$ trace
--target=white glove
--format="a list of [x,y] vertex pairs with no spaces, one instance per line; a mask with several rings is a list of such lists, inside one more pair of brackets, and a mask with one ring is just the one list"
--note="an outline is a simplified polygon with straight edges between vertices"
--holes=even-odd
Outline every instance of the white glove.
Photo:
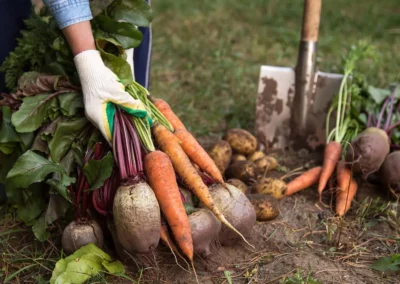
[[145,107],[140,100],[135,100],[126,92],[124,86],[119,79],[110,69],[105,66],[98,50],[87,50],[76,55],[74,60],[79,76],[82,88],[84,100],[85,112],[88,119],[98,128],[109,143],[112,144],[112,136],[114,121],[115,109],[116,105],[133,115],[142,118],[148,116]]

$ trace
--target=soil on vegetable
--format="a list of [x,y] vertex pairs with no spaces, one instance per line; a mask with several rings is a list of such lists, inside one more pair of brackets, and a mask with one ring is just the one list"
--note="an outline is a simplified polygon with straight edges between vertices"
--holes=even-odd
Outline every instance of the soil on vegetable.
[[[286,197],[280,200],[280,214],[276,219],[265,222],[258,222],[247,239],[256,248],[253,249],[240,240],[235,246],[225,247],[215,244],[212,255],[206,259],[195,255],[195,267],[200,283],[311,283],[400,283],[400,273],[390,272],[383,273],[369,268],[376,260],[400,252],[400,209],[397,202],[389,199],[378,185],[359,180],[359,189],[348,214],[343,218],[335,217],[333,200],[334,188],[324,191],[323,204],[318,202],[317,188],[309,188],[290,197]],[[143,256],[134,255],[127,263],[127,275],[138,283],[196,283],[194,274],[186,271],[187,265],[177,257],[180,267],[176,263],[171,251],[162,244],[153,253]],[[321,164],[321,153],[309,153],[305,151],[289,152],[285,153],[277,151],[269,154],[278,157],[281,168],[266,175],[270,177],[280,177],[288,171],[301,167],[309,168]],[[134,283],[120,277],[107,277],[106,283]],[[206,147],[211,144],[206,141],[202,145]],[[106,252],[113,254],[112,250],[106,249]]]

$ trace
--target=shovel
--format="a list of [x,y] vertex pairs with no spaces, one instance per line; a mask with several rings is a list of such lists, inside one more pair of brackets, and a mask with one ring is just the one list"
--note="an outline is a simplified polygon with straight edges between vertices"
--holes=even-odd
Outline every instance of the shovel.
[[315,149],[326,144],[326,117],[333,98],[338,92],[343,75],[321,72],[316,68],[316,59],[321,7],[321,0],[305,0],[301,38],[296,68],[271,66],[262,66],[260,71],[256,109],[256,134],[262,145],[266,148],[274,147],[284,149],[288,147]]

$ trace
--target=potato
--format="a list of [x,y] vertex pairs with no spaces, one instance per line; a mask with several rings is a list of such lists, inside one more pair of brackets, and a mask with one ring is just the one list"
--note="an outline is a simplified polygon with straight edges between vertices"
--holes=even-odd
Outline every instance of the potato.
[[277,167],[277,162],[275,158],[266,156],[259,159],[258,159],[254,162],[258,169],[261,174],[262,174],[268,171],[273,170]]
[[254,207],[255,211],[256,211],[257,221],[266,221],[274,219],[279,216],[279,201],[274,197],[270,195],[256,194],[249,194],[247,195],[246,195]]
[[232,156],[231,162],[233,163],[237,161],[243,161],[248,160],[245,158],[247,157],[241,154],[236,154]]
[[256,166],[253,162],[249,161],[245,160],[247,161],[238,161],[234,163],[229,166],[225,173],[225,175],[228,179],[233,178],[238,179],[244,182],[247,182],[251,180],[256,178],[258,174],[258,170]]
[[257,193],[262,194],[270,195],[276,198],[277,199],[281,199],[285,197],[285,193],[287,189],[287,186],[285,182],[279,179],[269,178],[262,177],[259,181],[256,187],[256,189]]
[[247,155],[249,155],[255,152],[257,147],[257,139],[249,132],[243,129],[239,129],[235,128],[237,129],[231,129],[227,131],[223,139],[229,142],[229,143],[234,151],[240,154]]
[[252,154],[248,156],[248,159],[251,161],[255,162],[257,160],[266,156],[264,152],[260,151],[257,151]]
[[221,140],[214,144],[209,151],[209,155],[214,161],[216,165],[222,174],[224,173],[226,169],[229,165],[232,157],[232,149],[230,145],[227,141],[223,140]]
[[245,195],[248,191],[248,188],[246,184],[245,183],[238,179],[232,178],[234,179],[230,179],[225,182],[234,186],[244,193]]

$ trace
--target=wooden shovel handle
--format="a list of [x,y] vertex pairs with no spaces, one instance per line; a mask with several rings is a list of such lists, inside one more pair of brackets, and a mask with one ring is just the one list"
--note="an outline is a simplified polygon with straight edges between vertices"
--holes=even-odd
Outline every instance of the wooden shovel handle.
[[320,20],[321,10],[321,0],[305,0],[304,3],[303,25],[302,32],[302,40],[305,41],[318,41],[318,36]]

